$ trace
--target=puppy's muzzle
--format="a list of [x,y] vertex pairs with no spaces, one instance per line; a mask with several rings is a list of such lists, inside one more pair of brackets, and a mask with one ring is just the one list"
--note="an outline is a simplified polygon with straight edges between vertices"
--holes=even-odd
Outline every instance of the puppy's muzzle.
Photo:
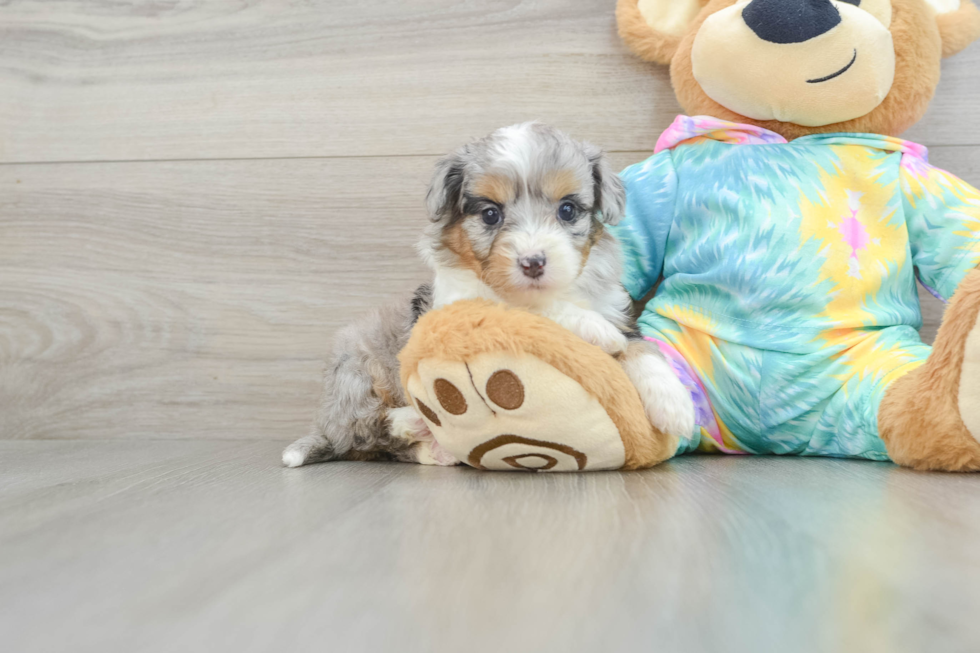
[[546,257],[542,254],[536,254],[530,256],[522,257],[519,262],[524,275],[532,279],[540,278],[544,274],[544,270],[546,263]]

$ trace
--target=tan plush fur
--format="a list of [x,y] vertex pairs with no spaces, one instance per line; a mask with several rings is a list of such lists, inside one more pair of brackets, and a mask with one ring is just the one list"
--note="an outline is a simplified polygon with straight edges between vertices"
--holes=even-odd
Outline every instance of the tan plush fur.
[[925,114],[939,81],[942,46],[937,25],[930,9],[920,0],[893,0],[893,17],[891,29],[896,49],[895,79],[891,91],[884,101],[869,114],[849,121],[818,127],[808,127],[777,121],[755,121],[730,111],[707,96],[693,76],[691,53],[697,29],[710,14],[734,4],[736,0],[713,0],[697,18],[689,33],[681,42],[671,64],[671,76],[677,98],[689,115],[708,115],[725,120],[757,125],[780,134],[789,140],[814,133],[855,132],[876,133],[897,136],[914,124]]
[[958,53],[980,37],[980,10],[968,0],[963,2],[958,10],[937,16],[937,21],[943,44],[943,56],[947,57]]
[[818,127],[807,127],[785,122],[751,120],[725,108],[707,96],[694,77],[691,56],[694,40],[701,25],[711,14],[735,4],[736,0],[711,0],[693,21],[686,36],[680,39],[655,32],[648,27],[636,7],[636,0],[619,0],[617,11],[621,36],[632,51],[642,58],[659,63],[670,63],[672,80],[677,98],[688,115],[706,115],[735,122],[757,125],[780,134],[790,140],[812,133],[861,132],[898,136],[916,122],[925,114],[939,81],[941,57],[958,51],[980,36],[980,13],[970,0],[965,0],[958,11],[937,18],[923,0],[892,0],[893,16],[891,27],[896,54],[895,81],[888,96],[876,109],[860,118]]
[[407,345],[399,355],[403,387],[416,371],[420,361],[427,358],[455,361],[466,361],[482,354],[501,352],[517,355],[525,354],[539,358],[578,383],[600,402],[618,429],[626,452],[625,470],[652,466],[672,456],[677,445],[671,438],[654,429],[647,420],[639,395],[620,365],[611,357],[549,320],[522,310],[482,301],[463,301],[426,314],[420,318]]
[[925,364],[894,382],[888,389],[879,409],[879,432],[892,458],[896,463],[922,470],[980,471],[980,444],[971,435],[960,417],[958,397],[965,342],[980,313],[980,271],[973,270],[964,278],[948,306],[931,355]]
[[616,13],[619,35],[633,52],[642,59],[666,65],[669,64],[681,41],[680,37],[653,31],[639,11],[637,0],[618,0],[617,4]]

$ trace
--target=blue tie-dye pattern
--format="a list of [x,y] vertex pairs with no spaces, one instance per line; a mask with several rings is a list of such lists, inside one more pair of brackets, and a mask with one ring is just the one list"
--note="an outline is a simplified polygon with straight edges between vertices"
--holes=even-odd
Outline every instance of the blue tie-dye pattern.
[[[746,452],[860,457],[883,460],[888,456],[877,432],[877,408],[889,383],[923,362],[931,350],[917,338],[921,320],[914,274],[948,300],[965,273],[980,263],[980,193],[955,177],[928,165],[924,147],[891,138],[860,134],[814,135],[783,144],[777,135],[741,145],[730,124],[716,134],[704,129],[696,140],[683,142],[621,172],[628,198],[626,217],[614,230],[626,252],[623,282],[634,298],[642,298],[662,275],[663,281],[639,320],[643,333],[678,350],[704,385],[728,447]],[[860,203],[869,188],[874,190],[876,211],[851,214],[851,232],[836,222],[818,236],[804,233],[806,204],[818,217],[847,209],[839,194],[845,190]],[[847,273],[827,273],[828,260],[851,260],[856,268]],[[705,448],[698,431],[680,442],[679,452]],[[867,254],[885,238],[888,256]]]
[[[966,271],[977,266],[980,256],[972,244],[980,235],[980,192],[950,173],[928,166],[907,165],[902,168],[902,200],[909,232],[912,258],[923,284],[947,300],[951,297]],[[951,232],[960,234],[955,240],[948,237]],[[918,194],[919,188],[927,191]]]
[[629,168],[622,173],[624,181],[633,189],[627,194],[626,213],[630,226],[623,225],[628,231],[629,237],[620,239],[623,250],[625,275],[622,282],[633,297],[642,298],[656,282],[662,271],[667,238],[671,225],[677,188],[677,177],[670,163],[669,152],[650,158]]

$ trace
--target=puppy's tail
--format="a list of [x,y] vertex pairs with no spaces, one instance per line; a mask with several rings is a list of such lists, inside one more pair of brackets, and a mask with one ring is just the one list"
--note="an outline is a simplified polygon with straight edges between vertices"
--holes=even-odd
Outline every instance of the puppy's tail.
[[303,465],[340,459],[332,443],[321,435],[314,433],[301,438],[292,443],[283,451],[282,458],[283,465],[287,467],[298,467]]
[[416,462],[415,450],[411,442],[396,449],[357,450],[351,449],[344,451],[338,451],[334,444],[320,434],[312,434],[297,440],[284,449],[282,456],[283,465],[287,467],[298,467],[310,464],[335,461],[389,461]]

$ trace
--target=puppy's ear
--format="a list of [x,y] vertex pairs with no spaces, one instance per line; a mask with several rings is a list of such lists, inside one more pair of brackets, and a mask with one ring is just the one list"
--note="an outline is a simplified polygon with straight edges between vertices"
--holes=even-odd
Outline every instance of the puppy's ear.
[[617,224],[622,218],[625,211],[626,195],[624,186],[618,175],[614,173],[604,153],[596,148],[590,148],[589,156],[594,184],[595,207],[601,214],[600,218],[603,223],[613,225]]
[[925,0],[935,11],[943,46],[942,57],[949,57],[961,51],[980,37],[980,11],[971,0]]
[[619,35],[631,50],[642,59],[666,65],[670,63],[688,29],[707,0],[618,0],[616,13]]
[[426,196],[426,205],[429,217],[434,222],[449,221],[458,216],[462,210],[461,204],[464,175],[464,163],[459,151],[440,160],[437,164],[431,184]]

